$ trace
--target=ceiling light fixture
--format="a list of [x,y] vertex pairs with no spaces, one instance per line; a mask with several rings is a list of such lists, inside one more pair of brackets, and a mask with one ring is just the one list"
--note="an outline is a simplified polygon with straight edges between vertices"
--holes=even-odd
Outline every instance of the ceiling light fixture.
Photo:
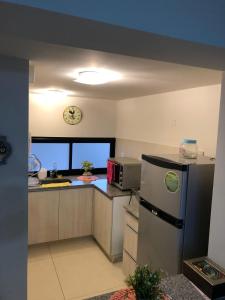
[[73,93],[69,91],[51,88],[47,89],[41,89],[31,90],[30,93],[34,95],[33,96],[31,99],[33,101],[44,107],[51,107],[57,105],[59,105],[64,102],[67,98],[67,96],[71,96],[74,94]]
[[113,81],[121,79],[121,74],[118,73],[110,70],[102,69],[82,69],[84,70],[79,70],[75,73],[77,74],[75,77],[74,81],[77,82],[84,84],[91,85],[98,85],[107,83]]
[[54,89],[49,89],[45,91],[44,94],[46,97],[55,99],[56,100],[64,99],[68,94],[66,91]]
[[72,92],[64,90],[58,89],[51,88],[47,89],[38,89],[29,91],[33,94],[42,95],[49,97],[55,98],[56,99],[65,98],[67,96],[72,96],[73,94]]

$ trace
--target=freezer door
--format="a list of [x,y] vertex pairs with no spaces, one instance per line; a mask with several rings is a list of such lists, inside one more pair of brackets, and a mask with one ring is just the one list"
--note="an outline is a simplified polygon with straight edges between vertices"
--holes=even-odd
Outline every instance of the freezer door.
[[163,167],[154,164],[144,160],[142,162],[142,170],[141,183],[140,196],[144,199],[160,209],[177,218],[183,219],[185,214],[186,193],[187,181],[187,171],[182,170],[174,169],[172,164],[167,165]]
[[155,270],[162,269],[170,275],[181,273],[182,252],[183,228],[179,229],[156,216],[156,212],[153,213],[141,205],[140,206],[139,232],[138,235],[138,252],[137,259],[138,265],[143,265],[147,264]]

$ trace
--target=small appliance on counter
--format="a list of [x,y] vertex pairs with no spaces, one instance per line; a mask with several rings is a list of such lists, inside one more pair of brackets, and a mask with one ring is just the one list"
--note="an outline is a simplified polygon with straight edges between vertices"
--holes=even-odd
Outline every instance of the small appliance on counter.
[[29,154],[28,159],[28,186],[32,187],[33,186],[37,186],[39,183],[39,179],[36,177],[39,172],[41,169],[41,163],[39,159],[33,154]]
[[47,177],[47,169],[46,169],[42,167],[38,173],[38,177],[39,181],[42,180],[46,179]]
[[212,196],[214,169],[214,163],[209,157],[200,156],[196,159],[182,159],[177,155],[164,155],[160,156],[142,155],[142,171],[140,195],[139,224],[138,249],[138,257],[137,261],[139,265],[147,264],[151,265],[153,269],[162,269],[170,275],[174,275],[182,272],[182,261],[184,260],[207,255]]
[[190,280],[201,290],[211,299],[225,299],[225,270],[220,267],[207,257],[200,257],[202,258],[197,258],[184,261],[183,266],[183,272],[186,277]]
[[134,189],[138,190],[140,187],[141,173],[141,162],[138,160],[133,158],[123,157],[117,157],[115,158],[111,158],[108,160],[107,167],[107,179],[109,184],[112,184],[122,190]]

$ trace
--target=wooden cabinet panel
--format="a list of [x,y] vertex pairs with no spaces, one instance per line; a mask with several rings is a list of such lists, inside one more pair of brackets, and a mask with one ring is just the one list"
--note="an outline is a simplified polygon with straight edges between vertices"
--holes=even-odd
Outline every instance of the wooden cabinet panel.
[[130,226],[135,232],[138,232],[138,220],[129,213],[127,211],[125,214],[125,224]]
[[82,188],[80,189],[71,189],[60,191],[59,217],[59,239],[64,239],[76,237],[87,236],[92,234],[92,228],[93,196],[93,188]]
[[137,257],[137,248],[138,236],[136,232],[127,225],[125,227],[124,245],[124,249],[129,253],[132,258],[136,261]]
[[111,247],[112,225],[112,205],[113,201],[97,190],[95,190],[94,203],[94,208],[93,229],[93,234],[95,238],[108,255],[111,255]]
[[28,243],[30,244],[41,243],[51,241],[58,240],[58,217],[59,195],[59,191],[45,191],[43,192],[30,192],[28,199]]
[[135,261],[134,261],[126,251],[123,251],[123,271],[127,278],[128,276],[133,274],[137,266]]

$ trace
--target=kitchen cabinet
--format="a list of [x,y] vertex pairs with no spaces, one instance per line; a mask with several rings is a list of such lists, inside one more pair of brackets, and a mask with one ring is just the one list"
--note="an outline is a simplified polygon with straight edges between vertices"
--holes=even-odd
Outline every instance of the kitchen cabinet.
[[63,239],[79,237],[85,236],[92,235],[92,227],[93,205],[93,188],[83,188],[81,189],[72,189],[64,190],[60,191],[59,212],[59,239]]
[[133,229],[134,232],[138,233],[138,228],[139,226],[137,218],[136,218],[128,212],[126,212],[125,215],[125,225],[129,226],[132,230]]
[[123,260],[123,270],[126,276],[133,273],[136,267],[137,256],[138,236],[138,222],[137,218],[136,218],[127,211],[125,211],[125,218],[124,231]]
[[125,227],[124,242],[124,249],[129,253],[132,258],[136,261],[137,257],[137,245],[138,237],[137,232],[134,231],[130,226],[126,225]]
[[44,192],[35,192],[29,193],[28,202],[28,243],[33,244],[47,242],[51,241],[58,240],[58,218],[59,196],[59,191],[48,191]]
[[94,193],[94,206],[93,229],[93,233],[94,237],[99,244],[103,249],[110,257],[111,254],[111,247],[112,225],[112,205],[113,201],[103,194],[97,190],[95,190]]
[[123,206],[129,203],[129,196],[114,197],[113,199],[110,199],[102,193],[95,189],[94,202],[93,230],[94,237],[111,261],[116,261],[121,260],[123,251],[124,221]]
[[127,277],[132,274],[133,274],[137,266],[136,262],[124,249],[123,254],[123,263],[122,265],[123,271],[126,277]]
[[111,261],[116,261],[121,260],[123,251],[124,223],[124,218],[123,209],[124,205],[128,204],[130,196],[121,196],[110,198],[95,188],[91,187],[80,188],[29,192],[29,229],[29,244],[34,244],[59,240],[93,235],[95,239]]

